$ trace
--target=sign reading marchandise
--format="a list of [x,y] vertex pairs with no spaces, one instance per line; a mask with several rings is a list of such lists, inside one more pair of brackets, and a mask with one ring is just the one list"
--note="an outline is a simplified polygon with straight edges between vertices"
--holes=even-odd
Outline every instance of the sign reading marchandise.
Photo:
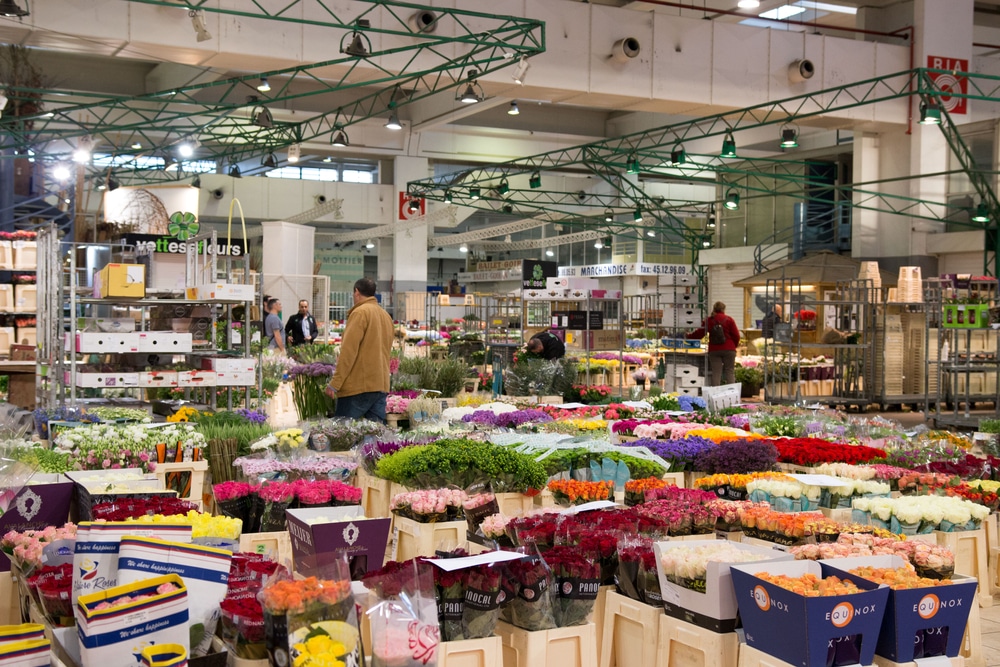
[[202,240],[194,242],[178,241],[175,237],[138,234],[130,234],[124,236],[124,244],[135,245],[138,251],[150,251],[155,253],[176,254],[184,254],[195,253],[201,255],[206,253],[233,256],[243,256],[243,243],[235,243],[228,245],[221,243],[213,245]]
[[596,277],[629,276],[678,275],[683,275],[687,273],[689,268],[685,265],[637,263],[623,263],[619,264],[606,264],[581,266],[559,267],[559,277]]

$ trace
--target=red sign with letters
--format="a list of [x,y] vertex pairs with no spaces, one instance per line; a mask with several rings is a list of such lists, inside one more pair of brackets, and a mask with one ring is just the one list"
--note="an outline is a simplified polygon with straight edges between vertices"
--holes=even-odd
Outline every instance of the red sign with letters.
[[967,114],[968,100],[964,97],[956,97],[948,92],[958,92],[964,94],[968,94],[968,79],[960,73],[969,72],[969,61],[965,59],[959,59],[928,55],[927,60],[927,67],[931,69],[952,70],[947,73],[929,73],[929,78],[934,82],[936,87],[942,92],[940,99],[944,110],[950,114]]
[[425,215],[426,209],[426,201],[422,198],[413,197],[402,191],[399,192],[398,215],[398,220],[410,220]]

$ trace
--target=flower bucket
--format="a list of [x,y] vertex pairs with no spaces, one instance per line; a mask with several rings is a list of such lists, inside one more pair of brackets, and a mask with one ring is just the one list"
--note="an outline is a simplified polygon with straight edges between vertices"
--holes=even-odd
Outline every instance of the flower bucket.
[[812,500],[802,495],[799,500],[801,504],[801,511],[814,511],[818,510],[819,506],[819,499]]
[[[956,524],[947,520],[942,520],[938,526],[938,530],[945,532],[954,532],[956,528]],[[962,528],[964,530],[964,523]]]
[[889,530],[895,534],[914,535],[918,534],[921,524],[920,522],[908,523],[899,521],[899,519],[895,516],[890,517],[890,525]]
[[939,524],[925,520],[920,523],[918,530],[918,534],[930,534],[937,530]]

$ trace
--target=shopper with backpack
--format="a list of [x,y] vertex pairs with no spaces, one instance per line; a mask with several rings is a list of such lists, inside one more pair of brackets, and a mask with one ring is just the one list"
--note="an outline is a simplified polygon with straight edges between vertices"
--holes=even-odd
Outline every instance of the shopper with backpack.
[[704,321],[703,326],[686,337],[690,339],[701,339],[707,334],[709,339],[708,356],[711,376],[707,378],[708,386],[716,386],[735,383],[735,366],[736,350],[740,340],[740,333],[733,318],[725,314],[726,305],[719,301],[714,304],[712,314]]

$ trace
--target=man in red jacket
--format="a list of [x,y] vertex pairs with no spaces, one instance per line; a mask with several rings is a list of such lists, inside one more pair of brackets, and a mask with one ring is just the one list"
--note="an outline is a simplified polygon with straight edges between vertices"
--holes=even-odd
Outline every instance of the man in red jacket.
[[736,350],[741,338],[740,333],[733,318],[725,314],[726,305],[720,301],[714,304],[712,313],[704,322],[702,327],[688,335],[688,339],[702,339],[707,333],[709,337],[708,356],[711,375],[708,379],[708,386],[716,386],[735,383],[735,366]]

